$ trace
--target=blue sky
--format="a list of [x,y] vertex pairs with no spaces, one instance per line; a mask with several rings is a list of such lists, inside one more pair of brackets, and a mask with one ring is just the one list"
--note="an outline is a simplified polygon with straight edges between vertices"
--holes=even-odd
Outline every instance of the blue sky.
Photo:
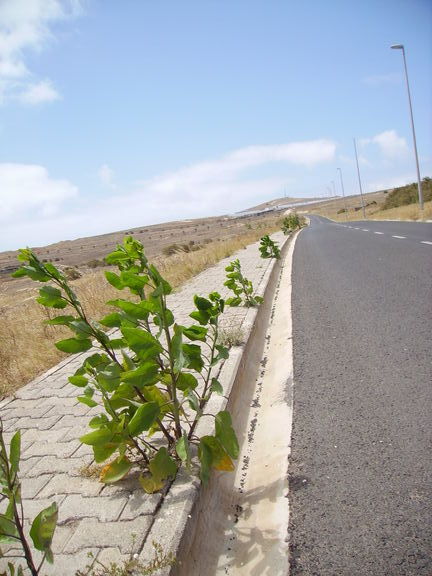
[[286,0],[122,0],[0,0],[0,250],[31,246],[169,220],[230,213],[278,196],[307,197],[326,195],[333,179],[340,194],[338,167],[342,169],[346,193],[359,193],[352,139],[357,139],[363,185],[367,192],[415,180],[415,166],[401,51],[389,49],[392,43],[405,44],[422,176],[432,175],[432,3],[428,0],[331,0],[295,2]]

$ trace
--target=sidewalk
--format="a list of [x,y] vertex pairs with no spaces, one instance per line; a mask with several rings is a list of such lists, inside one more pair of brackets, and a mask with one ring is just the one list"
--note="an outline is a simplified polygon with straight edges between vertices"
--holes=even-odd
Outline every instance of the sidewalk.
[[[22,433],[22,455],[20,471],[23,490],[23,504],[26,519],[32,519],[53,501],[59,505],[59,518],[53,544],[54,566],[44,565],[43,574],[52,575],[73,576],[78,569],[83,570],[89,562],[89,552],[104,563],[126,559],[132,554],[141,552],[162,500],[162,494],[145,495],[134,476],[112,486],[102,485],[97,478],[88,477],[88,467],[93,461],[91,447],[80,444],[78,438],[88,431],[87,422],[98,412],[98,408],[90,409],[76,400],[79,391],[66,380],[81,364],[84,357],[95,352],[91,351],[68,358],[17,392],[14,398],[5,399],[0,405],[7,443],[18,428]],[[274,261],[261,259],[256,242],[195,277],[168,299],[168,304],[179,323],[188,323],[194,294],[206,295],[215,290],[228,297],[228,291],[223,285],[226,274],[224,269],[233,258],[239,258],[245,276],[251,280],[258,294],[263,294]],[[246,337],[251,327],[246,325],[248,308],[230,308],[224,313],[223,326],[244,329]],[[285,238],[281,232],[271,236],[282,245]],[[0,560],[0,571],[6,568],[9,558]],[[17,558],[11,561],[23,564],[20,552],[17,548]],[[5,507],[0,503],[0,512]]]

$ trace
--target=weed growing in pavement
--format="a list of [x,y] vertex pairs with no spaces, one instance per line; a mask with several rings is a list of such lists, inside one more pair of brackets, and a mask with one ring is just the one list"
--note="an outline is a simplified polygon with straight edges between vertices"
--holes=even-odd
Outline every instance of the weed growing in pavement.
[[[221,361],[229,357],[227,348],[218,343],[219,321],[226,302],[214,291],[207,298],[194,296],[195,309],[189,316],[196,322],[189,326],[178,325],[166,301],[173,288],[145,256],[142,244],[131,237],[126,237],[121,245],[104,259],[108,264],[117,266],[118,272],[105,271],[109,283],[119,291],[128,290],[135,298],[135,303],[118,297],[108,302],[115,310],[98,321],[91,320],[62,272],[50,263],[42,263],[30,249],[20,250],[19,259],[24,265],[14,273],[15,277],[27,277],[45,284],[39,291],[38,302],[46,307],[62,310],[67,308],[67,313],[48,320],[46,324],[67,326],[74,336],[56,342],[56,348],[67,353],[87,352],[95,345],[98,351],[89,355],[69,381],[83,391],[77,400],[90,407],[100,407],[104,410],[88,422],[92,431],[80,438],[82,443],[92,446],[96,463],[108,462],[101,471],[100,478],[103,483],[113,483],[126,476],[137,461],[144,470],[139,479],[143,489],[150,493],[160,490],[168,480],[174,478],[181,463],[191,466],[192,446],[197,446],[201,480],[206,484],[211,468],[219,470],[234,470],[233,460],[238,457],[239,448],[229,412],[221,411],[215,417],[215,431],[213,435],[197,436],[196,429],[205,405],[213,393],[222,393],[222,386],[214,375]],[[115,333],[106,333],[105,328],[117,328]],[[156,431],[160,433],[156,441],[153,437]]]
[[259,248],[262,258],[271,258],[280,259],[280,250],[277,243],[270,238],[269,235],[264,235],[260,240],[260,246]]
[[142,562],[132,554],[128,559],[120,564],[113,562],[107,565],[94,558],[92,552],[88,555],[92,563],[88,565],[84,571],[78,570],[74,576],[149,576],[158,570],[172,566],[176,562],[173,553],[165,554],[161,545],[153,541],[154,557],[148,562]]
[[[0,496],[5,499],[7,506],[5,512],[0,515],[0,543],[17,542],[21,545],[25,562],[32,576],[39,576],[44,562],[53,563],[53,555],[51,546],[56,526],[58,513],[57,506],[55,502],[40,512],[33,520],[29,533],[35,549],[42,553],[42,557],[36,562],[26,532],[21,494],[21,483],[19,477],[19,468],[21,449],[21,434],[18,430],[11,439],[8,454],[3,435],[3,424],[0,417]],[[8,562],[8,570],[0,576],[23,576],[24,572],[22,566],[15,567],[12,562]],[[0,551],[0,557],[7,560],[8,556]]]
[[233,326],[225,328],[220,329],[218,342],[229,349],[233,346],[238,346],[242,345],[245,341],[245,335],[243,330],[238,326]]
[[263,300],[263,298],[259,296],[254,296],[254,289],[251,281],[244,276],[241,269],[241,265],[239,259],[236,259],[229,264],[225,269],[227,273],[227,279],[224,283],[224,285],[234,292],[235,296],[227,299],[226,304],[230,306],[238,306],[243,304],[244,306],[253,307],[259,305]]

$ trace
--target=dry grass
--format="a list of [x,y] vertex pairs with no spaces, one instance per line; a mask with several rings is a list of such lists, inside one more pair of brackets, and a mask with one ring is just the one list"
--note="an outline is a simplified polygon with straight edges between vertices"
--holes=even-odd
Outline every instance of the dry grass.
[[[366,202],[370,203],[366,208],[366,218],[374,220],[398,220],[415,221],[421,219],[418,204],[411,204],[385,210],[382,209],[386,196],[381,192],[379,193],[369,194],[365,196]],[[360,208],[360,199],[357,195],[356,197],[350,197],[346,199],[348,212],[337,214],[344,206],[343,199],[338,199],[333,201],[329,201],[318,206],[309,209],[308,212],[312,214],[318,214],[338,222],[362,220],[364,219],[362,210]],[[424,202],[424,208],[423,219],[432,219],[432,202]],[[371,204],[372,200],[377,204]]]
[[[67,328],[46,325],[43,321],[58,315],[53,310],[44,308],[35,301],[37,291],[33,288],[14,294],[10,292],[0,295],[0,366],[1,370],[0,391],[0,398],[10,394],[57,363],[66,356],[54,347],[54,342],[71,334]],[[259,228],[232,238],[212,242],[195,252],[176,254],[170,257],[157,257],[153,259],[164,276],[176,288],[198,273],[260,238],[263,234],[272,232],[278,229],[275,218],[265,229]],[[90,318],[100,318],[110,310],[104,302],[118,296],[118,292],[106,281],[102,270],[97,270],[71,282]]]

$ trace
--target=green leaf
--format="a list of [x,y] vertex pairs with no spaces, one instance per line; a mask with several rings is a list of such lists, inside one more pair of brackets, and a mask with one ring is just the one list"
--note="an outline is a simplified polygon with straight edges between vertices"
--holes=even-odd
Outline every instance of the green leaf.
[[110,392],[115,391],[118,386],[120,382],[121,374],[121,369],[119,365],[115,362],[110,362],[99,371],[96,377],[98,383],[105,391]]
[[200,341],[205,342],[208,331],[207,329],[202,326],[198,326],[194,325],[187,328],[183,328],[183,333],[189,340],[194,341]]
[[88,406],[91,408],[92,408],[98,405],[98,403],[94,400],[93,399],[86,396],[80,396],[77,398],[79,402]]
[[[110,271],[105,271],[105,276],[108,282],[114,287],[119,290],[123,290],[124,286],[122,281],[118,275]],[[109,261],[109,257],[106,258],[107,263],[111,263]]]
[[214,392],[220,395],[223,395],[224,390],[221,384],[216,378],[212,378],[210,389],[210,393],[212,393]]
[[159,373],[159,368],[157,364],[153,362],[149,361],[141,364],[136,369],[124,372],[121,375],[121,380],[129,383],[138,387],[148,386],[154,384],[158,381]]
[[59,309],[65,308],[68,304],[66,300],[62,297],[62,293],[59,289],[52,286],[43,286],[39,291],[40,296],[36,300],[41,304],[47,307],[51,307]]
[[14,541],[14,537],[18,537],[18,532],[14,521],[9,518],[4,514],[0,514],[0,541]]
[[120,326],[122,322],[122,317],[118,312],[114,312],[105,316],[99,321],[103,326],[110,327],[120,327]]
[[82,388],[86,386],[87,386],[88,382],[87,378],[81,375],[76,375],[68,377],[69,382],[75,386]]
[[132,272],[128,271],[122,271],[120,276],[123,286],[127,286],[129,288],[138,292],[141,292],[148,283],[148,276],[141,276]]
[[49,281],[51,278],[44,271],[38,270],[32,266],[26,265],[23,266],[12,274],[12,277],[16,278],[20,277],[27,276],[36,281],[45,282]]
[[151,493],[155,492],[163,487],[164,481],[170,477],[175,477],[177,470],[177,464],[170,456],[166,448],[162,447],[158,451],[155,457],[151,461],[149,465],[151,476],[140,476],[140,482],[142,486],[147,493]]
[[196,377],[192,374],[188,372],[182,372],[177,376],[176,386],[179,390],[184,391],[197,388],[198,383]]
[[90,339],[85,339],[69,338],[71,339],[66,339],[56,342],[55,345],[58,349],[64,352],[71,353],[76,353],[86,351],[92,347],[92,343]]
[[130,422],[129,421],[128,430],[131,436],[136,437],[144,431],[149,429],[153,424],[158,416],[160,412],[158,403],[154,402],[148,402],[139,407]]
[[205,311],[201,310],[197,310],[188,315],[193,319],[197,321],[202,325],[207,325],[210,319],[210,314]]
[[196,307],[199,311],[206,311],[212,308],[213,306],[212,302],[205,298],[195,295],[194,298],[194,303]]
[[130,348],[139,355],[142,360],[157,356],[162,351],[162,347],[158,340],[148,332],[138,328],[122,327],[121,330],[126,341]]
[[51,546],[56,526],[58,515],[58,510],[57,505],[54,501],[50,506],[39,513],[33,521],[30,533],[33,543],[36,549],[45,553],[47,561],[52,564],[53,558],[51,550]]
[[212,455],[212,451],[209,445],[205,441],[205,437],[203,437],[200,442],[198,450],[198,456],[201,464],[200,469],[200,477],[203,484],[207,485],[209,480],[212,463],[213,458]]
[[10,457],[9,455],[11,475],[13,479],[17,473],[19,469],[19,465],[21,450],[21,433],[19,429],[11,439],[10,444]]
[[227,306],[236,307],[240,305],[242,301],[240,297],[230,297],[232,298],[228,298],[226,301]]
[[73,316],[69,315],[61,315],[49,320],[46,321],[46,324],[51,325],[64,325],[68,326],[70,322],[71,322],[77,319]]
[[107,301],[107,304],[119,308],[135,319],[147,319],[149,314],[155,310],[155,307],[153,303],[148,301],[142,301],[137,304],[126,300],[118,299]]
[[230,457],[223,447],[218,439],[212,436],[205,436],[201,438],[200,444],[200,448],[202,445],[210,450],[211,454],[211,466],[216,469],[222,471],[234,471],[234,465]]
[[78,339],[83,339],[87,338],[93,334],[92,329],[90,325],[86,322],[82,320],[72,320],[74,321],[70,322],[69,326],[77,335]]
[[224,346],[219,344],[215,346],[216,350],[220,353],[218,355],[219,359],[228,359],[229,357],[229,349]]
[[102,445],[98,446],[94,445],[93,447],[93,451],[96,463],[104,462],[108,458],[116,451],[118,447],[118,443],[109,443]]
[[201,350],[200,346],[192,344],[183,344],[182,347],[183,354],[186,359],[186,367],[198,371],[196,372],[201,372],[204,366],[204,362],[201,354]]
[[237,459],[239,454],[239,447],[236,435],[232,425],[231,414],[227,411],[221,411],[216,415],[215,422],[215,428],[216,430],[215,435],[225,450],[233,459]]
[[132,466],[132,464],[124,455],[109,464],[103,468],[100,475],[100,479],[103,483],[107,484],[111,484],[116,482],[122,478],[127,475]]
[[87,445],[100,446],[107,443],[111,441],[113,437],[113,433],[109,430],[105,428],[103,428],[87,434],[79,438],[80,442]]
[[188,463],[190,460],[190,451],[189,442],[186,434],[183,431],[183,434],[181,438],[177,441],[176,446],[176,450],[177,454],[182,461]]

